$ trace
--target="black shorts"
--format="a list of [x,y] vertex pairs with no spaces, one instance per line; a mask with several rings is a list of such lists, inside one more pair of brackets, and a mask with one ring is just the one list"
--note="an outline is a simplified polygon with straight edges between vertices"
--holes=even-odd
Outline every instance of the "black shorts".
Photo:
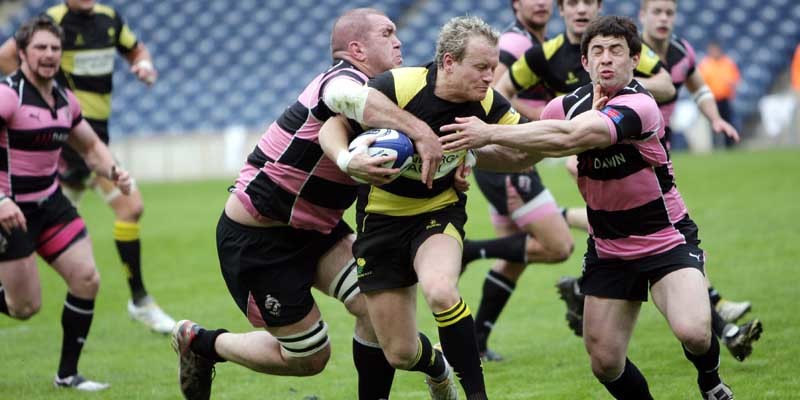
[[461,242],[464,236],[464,228],[467,218],[463,199],[456,203],[443,209],[418,215],[399,217],[376,214],[361,214],[356,218],[359,222],[357,238],[353,246],[353,251],[358,267],[358,278],[359,288],[363,292],[412,286],[418,281],[412,265],[417,251],[424,241],[433,235],[444,233],[452,236]]
[[87,235],[85,224],[70,201],[65,197],[59,188],[47,198],[40,202],[34,203],[17,203],[25,217],[27,232],[16,228],[9,234],[0,228],[0,261],[8,261],[27,257],[35,251],[48,263],[53,261],[77,241]]
[[479,188],[496,212],[501,215],[508,215],[505,177],[510,175],[512,185],[517,189],[523,202],[527,203],[546,190],[536,169],[533,168],[528,171],[519,173],[500,173],[485,171],[477,169],[474,170],[474,177]]
[[[61,182],[70,186],[82,186],[86,184],[86,180],[90,177],[91,171],[81,156],[70,146],[63,146],[60,157],[59,178]],[[89,124],[101,139],[107,146],[109,142],[108,121],[102,121],[86,119]]]
[[289,325],[299,321],[311,311],[315,302],[311,292],[320,258],[337,243],[353,232],[343,220],[328,234],[284,226],[264,228],[244,226],[228,218],[223,212],[218,222],[216,233],[218,254],[222,273],[228,288],[236,303],[254,327],[275,327]]
[[597,259],[593,240],[589,237],[587,252],[584,258],[583,274],[580,280],[580,286],[582,294],[605,298],[619,299],[635,301],[647,301],[648,284],[650,288],[667,274],[683,268],[695,268],[704,273],[704,251],[699,247],[698,228],[688,216],[675,225],[686,238],[686,242],[662,253],[632,260],[612,259]]

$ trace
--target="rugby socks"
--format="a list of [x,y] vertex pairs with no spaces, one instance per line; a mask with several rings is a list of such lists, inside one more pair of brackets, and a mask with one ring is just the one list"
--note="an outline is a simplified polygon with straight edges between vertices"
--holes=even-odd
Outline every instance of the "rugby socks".
[[65,378],[76,374],[80,354],[88,335],[93,317],[94,303],[94,299],[82,299],[75,296],[68,292],[65,301],[61,321],[63,332],[63,337],[60,361],[58,371],[58,378]]
[[719,338],[723,338],[725,333],[729,330],[730,326],[736,327],[736,325],[727,323],[719,314],[713,306],[711,308],[712,325],[711,323],[712,330],[715,336]]
[[683,347],[686,358],[693,363],[698,372],[697,384],[702,392],[708,391],[721,383],[718,371],[720,363],[719,357],[720,351],[719,343],[715,335],[711,335],[711,345],[705,354],[699,355],[693,354],[687,350],[685,346]]
[[409,371],[419,371],[424,373],[430,377],[435,381],[441,381],[446,378],[447,374],[446,365],[443,355],[439,350],[434,349],[430,341],[421,331],[418,335],[418,348],[416,360]]
[[649,387],[645,378],[635,365],[626,357],[625,367],[620,376],[613,380],[608,382],[601,382],[612,396],[617,399],[648,400],[652,400],[653,398],[649,391]]
[[220,357],[215,348],[215,342],[217,337],[222,334],[229,332],[225,329],[209,330],[200,328],[191,343],[190,348],[194,353],[214,362],[226,362],[224,358]]
[[5,295],[3,286],[0,283],[0,313],[2,313],[10,316],[10,315],[7,304],[5,299]]
[[358,398],[364,400],[376,400],[389,398],[395,370],[386,359],[384,354],[378,343],[372,343],[354,335],[353,342],[353,358],[356,369],[358,373]]
[[141,248],[139,236],[140,234],[140,225],[135,222],[128,222],[116,220],[114,224],[113,231],[113,235],[121,261],[126,270],[127,278],[134,304],[138,305],[141,300],[148,295],[143,283],[140,262]]
[[513,235],[495,239],[474,241],[470,240],[464,241],[464,251],[462,257],[462,264],[467,264],[479,258],[496,258],[517,263],[525,263],[527,258],[526,249],[527,233],[519,233]]
[[439,335],[445,356],[457,375],[468,399],[482,399],[481,395],[485,396],[485,384],[476,340],[474,322],[468,306],[464,303],[462,298],[458,303],[444,311],[434,314],[438,327]]
[[482,296],[475,320],[475,326],[477,343],[479,352],[485,351],[487,347],[487,341],[496,321],[509,299],[515,289],[515,283],[503,275],[495,271],[490,270],[485,278],[482,291]]
[[709,297],[710,299],[712,308],[716,306],[722,298],[720,294],[713,286],[708,288]]

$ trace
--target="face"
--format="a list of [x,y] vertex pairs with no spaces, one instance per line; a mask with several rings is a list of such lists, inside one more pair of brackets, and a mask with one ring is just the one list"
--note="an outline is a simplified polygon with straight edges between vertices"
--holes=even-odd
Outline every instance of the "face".
[[400,66],[403,62],[401,50],[401,43],[397,36],[395,24],[388,18],[382,15],[369,15],[371,29],[363,43],[363,51],[366,56],[368,64],[378,73]]
[[84,12],[87,12],[92,10],[96,3],[96,0],[67,0],[66,2],[68,7],[73,10]]
[[31,74],[34,79],[42,80],[53,79],[58,71],[61,59],[62,50],[59,38],[50,31],[40,30],[35,32],[30,42],[26,48],[20,52],[20,57],[22,61],[22,68]]
[[600,3],[596,0],[564,0],[559,10],[564,19],[567,31],[574,36],[579,39],[590,22],[599,14],[600,8]]
[[666,40],[670,38],[673,32],[677,7],[675,1],[669,0],[651,0],[644,9],[640,11],[639,19],[643,27],[644,34],[649,38],[657,40]]
[[445,70],[450,72],[451,82],[459,98],[464,101],[482,101],[492,83],[494,71],[499,61],[499,51],[497,46],[491,44],[483,37],[475,36],[468,40],[464,58],[459,62],[454,60],[449,54],[445,54]]
[[515,11],[516,17],[524,24],[530,28],[536,29],[540,29],[546,26],[552,14],[552,10],[553,0],[515,0],[512,5]]
[[603,36],[596,36],[589,41],[587,56],[582,58],[583,65],[589,74],[593,82],[599,83],[605,92],[615,92],[628,84],[633,77],[633,72],[639,61],[639,55],[630,56],[630,51],[627,43],[623,37]]

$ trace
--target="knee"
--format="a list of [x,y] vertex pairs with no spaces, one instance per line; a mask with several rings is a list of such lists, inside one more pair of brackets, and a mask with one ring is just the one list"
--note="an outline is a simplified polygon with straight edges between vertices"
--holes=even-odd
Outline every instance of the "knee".
[[431,309],[435,312],[440,312],[448,309],[460,301],[460,296],[456,286],[445,280],[442,280],[437,282],[431,282],[425,285],[424,284],[423,293]]
[[697,354],[702,354],[709,349],[711,337],[711,332],[706,325],[698,324],[685,324],[673,328],[675,335],[682,344],[691,352]]
[[312,376],[321,373],[325,368],[330,358],[331,353],[329,344],[319,351],[306,357],[296,358],[294,363],[294,376]]
[[100,280],[100,275],[96,268],[92,265],[85,266],[69,280],[68,284],[70,292],[77,296],[84,298],[94,298],[99,290]]
[[[553,239],[555,240],[543,240],[540,244],[544,251],[545,257],[548,262],[557,263],[564,262],[570,257],[574,249],[574,241],[570,235],[566,235]],[[530,242],[527,247],[528,254],[528,258],[531,259],[537,256],[537,252],[541,251],[539,247]]]
[[611,381],[620,375],[624,369],[625,361],[625,356],[620,357],[612,352],[595,351],[590,354],[592,372],[598,380],[605,382]]
[[33,299],[29,301],[24,301],[18,304],[16,303],[8,303],[8,311],[10,316],[15,319],[22,320],[28,320],[37,313],[38,313],[41,307],[41,299]]
[[[386,359],[393,368],[403,370],[408,370],[413,367],[416,360],[417,352],[416,346],[412,347],[406,346],[387,346],[383,348]],[[416,342],[414,342],[415,346]]]
[[115,207],[115,211],[116,217],[120,220],[130,222],[138,222],[143,214],[143,204],[141,200],[137,198],[131,197],[127,197],[127,200],[123,202],[119,207]]

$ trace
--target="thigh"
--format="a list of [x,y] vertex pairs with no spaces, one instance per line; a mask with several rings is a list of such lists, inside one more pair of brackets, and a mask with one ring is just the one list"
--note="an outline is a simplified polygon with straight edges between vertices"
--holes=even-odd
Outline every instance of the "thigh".
[[347,233],[326,252],[320,259],[318,263],[314,285],[318,290],[345,303],[358,294],[356,263],[353,254],[352,247],[355,237],[353,234]]
[[96,280],[97,274],[90,238],[85,235],[74,241],[62,252],[53,260],[49,262],[53,268],[65,281],[69,287],[73,290],[81,291],[81,293],[72,293],[81,297],[93,297],[96,293],[96,287],[85,287],[84,283]]
[[41,290],[40,281],[35,259],[32,254],[26,257],[0,262],[0,283],[10,309],[14,309],[15,304],[38,303],[41,297]]
[[419,217],[394,217],[375,214],[363,214],[358,218],[360,222],[358,234],[352,248],[357,266],[358,285],[362,293],[380,290],[404,288],[417,284],[417,277],[412,268],[413,259],[410,251],[413,239],[419,225]]
[[710,322],[710,303],[704,277],[701,271],[695,268],[688,267],[673,271],[664,276],[651,286],[651,292],[654,303],[667,320],[674,332],[680,327],[694,326],[698,324],[706,327]]
[[[36,249],[37,253],[48,263],[52,264],[78,242],[85,238],[89,248],[80,251],[81,256],[75,260],[83,264],[87,264],[94,268],[94,262],[85,224],[73,205],[59,189],[42,205],[43,215],[43,222],[41,230],[35,235]],[[83,255],[88,252],[88,256]]]
[[589,238],[589,248],[584,258],[583,272],[579,282],[583,294],[602,298],[635,301],[647,301],[647,277],[641,274],[639,266],[635,262],[618,259],[598,259],[592,252],[592,242]]
[[609,358],[615,360],[624,360],[641,306],[641,302],[606,298],[587,295],[584,300],[583,331],[585,345],[589,354],[595,357]]

